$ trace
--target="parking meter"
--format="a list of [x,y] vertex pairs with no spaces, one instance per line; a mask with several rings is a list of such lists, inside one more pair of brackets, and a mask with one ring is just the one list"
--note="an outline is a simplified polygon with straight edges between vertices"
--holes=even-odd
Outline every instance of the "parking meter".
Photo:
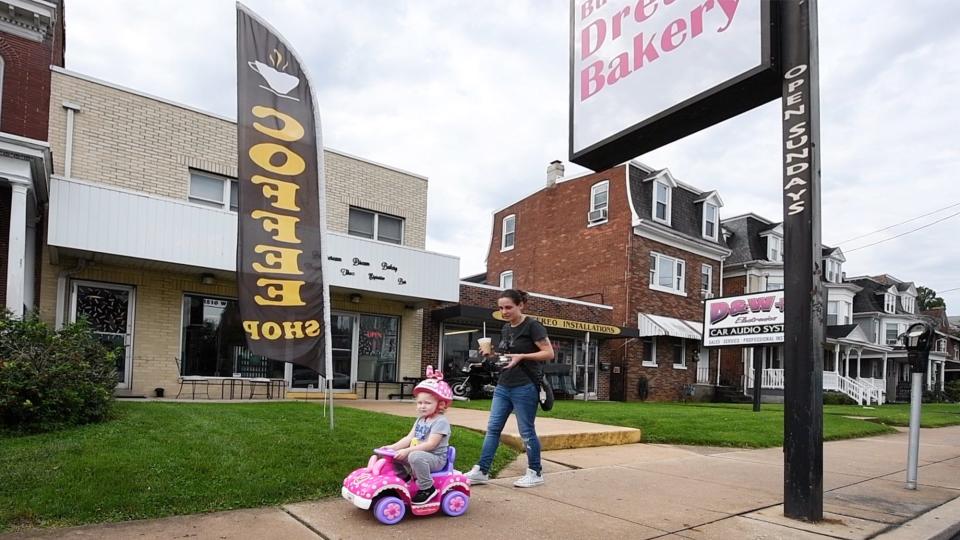
[[925,374],[927,370],[929,357],[929,353],[932,348],[934,339],[934,331],[932,327],[925,323],[915,323],[909,327],[907,331],[902,337],[905,346],[908,354],[908,359],[911,365],[911,372]]
[[934,338],[934,330],[932,326],[923,322],[912,324],[901,337],[907,351],[912,373],[911,390],[911,407],[908,450],[907,489],[916,489],[917,483],[919,440],[919,430],[923,383]]

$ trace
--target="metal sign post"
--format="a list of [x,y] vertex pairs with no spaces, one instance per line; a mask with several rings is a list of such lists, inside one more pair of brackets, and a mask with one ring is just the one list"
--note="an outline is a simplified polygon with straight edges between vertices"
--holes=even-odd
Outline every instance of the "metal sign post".
[[823,516],[823,482],[822,389],[824,326],[824,291],[822,277],[820,182],[819,97],[816,0],[780,1],[781,15],[782,106],[784,157],[783,203],[784,213],[785,332],[784,447],[784,513],[787,517],[818,522]]
[[763,362],[758,360],[756,357],[756,349],[755,347],[751,356],[753,365],[754,386],[753,391],[753,411],[758,413],[761,409],[762,387]]

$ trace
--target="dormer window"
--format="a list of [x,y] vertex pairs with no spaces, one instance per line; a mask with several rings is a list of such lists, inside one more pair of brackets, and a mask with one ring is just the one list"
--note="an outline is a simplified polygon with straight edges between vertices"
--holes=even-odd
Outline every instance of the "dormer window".
[[915,311],[915,298],[908,296],[901,296],[901,303],[905,312],[913,314]]
[[838,261],[831,258],[825,261],[826,281],[833,283],[841,283],[841,263]]
[[502,232],[501,251],[505,251],[513,249],[515,244],[515,224],[516,218],[514,214],[511,214],[502,219]]
[[603,223],[607,221],[608,213],[608,204],[609,200],[608,195],[609,185],[609,181],[603,181],[592,186],[591,191],[590,208],[588,212],[588,224],[591,225]]
[[671,215],[671,202],[672,196],[671,187],[666,183],[658,180],[653,183],[654,187],[653,219],[660,222],[670,225]]
[[783,253],[782,248],[782,237],[771,235],[767,237],[768,251],[768,260],[772,262],[782,262]]
[[935,351],[941,353],[947,353],[947,341],[945,338],[941,338],[936,341],[935,347]]
[[718,207],[711,203],[705,202],[703,206],[703,227],[702,234],[704,238],[716,240],[717,238]]
[[888,292],[884,297],[884,311],[888,313],[895,313],[896,307],[896,295]]

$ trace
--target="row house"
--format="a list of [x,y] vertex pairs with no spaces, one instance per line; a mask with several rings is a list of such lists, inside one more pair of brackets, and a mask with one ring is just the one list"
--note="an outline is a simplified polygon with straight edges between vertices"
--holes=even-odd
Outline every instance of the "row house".
[[[42,317],[56,325],[86,317],[102,340],[118,348],[118,392],[150,396],[157,388],[176,393],[180,381],[204,381],[212,398],[211,385],[228,378],[270,379],[291,390],[307,393],[321,388],[317,372],[253,355],[246,349],[237,307],[236,262],[237,240],[237,128],[234,120],[53,66],[50,72],[49,139],[54,161],[49,183],[49,231],[38,262],[41,283],[39,305]],[[332,299],[333,384],[337,393],[352,394],[359,380],[391,385],[421,374],[423,308],[431,303],[458,301],[458,258],[425,251],[428,181],[425,177],[326,148],[327,275]]]
[[947,315],[945,306],[921,311],[922,315],[933,324],[937,335],[933,348],[934,360],[943,355],[943,376],[939,381],[941,391],[945,383],[953,380],[960,379],[960,325],[953,324]]
[[874,353],[865,353],[863,358],[876,364],[881,361],[887,366],[883,370],[888,401],[909,401],[911,373],[906,350],[903,345],[901,337],[911,325],[920,322],[934,322],[940,337],[931,351],[925,379],[925,390],[943,389],[944,371],[948,358],[947,345],[950,340],[944,333],[946,327],[942,321],[935,321],[918,310],[916,286],[911,282],[904,282],[890,275],[852,277],[848,280],[861,288],[854,299],[854,320],[866,337],[877,344],[885,344],[893,350],[881,359]]
[[63,3],[57,0],[0,1],[0,254],[0,309],[5,308],[17,316],[37,306],[39,285],[39,261],[44,233],[44,209],[48,200],[48,186],[53,167],[50,147],[47,142],[50,93],[50,65],[64,66],[64,44]]
[[[863,287],[844,279],[843,264],[847,261],[840,248],[823,247],[822,251],[823,271],[822,281],[827,297],[823,384],[825,390],[843,392],[860,402],[883,403],[888,390],[886,385],[884,359],[894,348],[876,340],[855,322],[855,299]],[[732,252],[725,264],[723,277],[725,295],[736,295],[783,289],[783,224],[751,213],[724,219],[722,226],[725,239]],[[739,389],[750,394],[755,386],[754,375],[755,362],[761,365],[763,395],[769,401],[783,400],[783,345],[772,344],[752,347],[722,347],[722,383]]]
[[[594,380],[606,381],[610,395],[599,392],[599,397],[617,400],[649,399],[668,400],[681,399],[699,383],[710,384],[720,357],[700,348],[704,299],[719,294],[722,262],[729,253],[720,234],[720,210],[724,204],[717,192],[700,190],[675,178],[668,169],[657,170],[634,161],[603,171],[564,179],[560,161],[549,164],[546,185],[534,193],[495,211],[492,236],[487,257],[486,283],[503,287],[509,286],[611,306],[613,325],[638,329],[638,338],[602,341],[612,368],[597,371]],[[585,342],[572,342],[573,354],[569,355],[575,367],[584,362]]]

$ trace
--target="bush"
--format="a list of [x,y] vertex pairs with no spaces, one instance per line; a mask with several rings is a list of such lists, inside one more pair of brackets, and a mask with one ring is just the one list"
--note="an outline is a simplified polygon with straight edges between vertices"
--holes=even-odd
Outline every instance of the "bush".
[[955,403],[960,402],[960,379],[956,379],[945,383],[944,392],[948,400]]
[[84,322],[69,325],[58,331],[52,330],[35,315],[30,315],[21,320],[11,317],[8,311],[0,314],[0,427],[10,430],[28,432],[46,431],[103,420],[109,414],[113,401],[113,391],[117,382],[115,365],[116,353],[107,350],[97,339]]
[[832,391],[823,391],[823,403],[826,405],[856,405],[856,401],[852,398],[840,392]]

